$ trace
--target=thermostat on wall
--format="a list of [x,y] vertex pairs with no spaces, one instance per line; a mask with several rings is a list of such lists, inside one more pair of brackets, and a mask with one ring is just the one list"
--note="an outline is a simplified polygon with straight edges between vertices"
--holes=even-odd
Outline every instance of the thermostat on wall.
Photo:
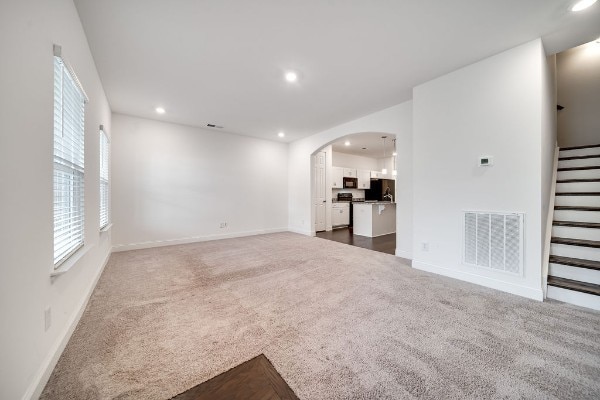
[[479,166],[489,166],[493,165],[493,157],[489,156],[483,156],[479,158]]

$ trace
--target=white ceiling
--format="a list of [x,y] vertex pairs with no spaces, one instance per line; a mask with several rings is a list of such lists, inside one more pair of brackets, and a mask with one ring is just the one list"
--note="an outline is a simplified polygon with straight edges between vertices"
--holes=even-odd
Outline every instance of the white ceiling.
[[[285,141],[291,141],[410,99],[413,86],[541,36],[548,55],[600,37],[600,2],[576,15],[568,10],[575,1],[565,0],[273,0],[75,0],[111,109],[116,112],[196,126],[212,123],[224,126],[223,131],[276,140],[278,131],[286,131]],[[289,69],[297,70],[300,77],[296,84],[283,81],[283,72]],[[164,107],[167,113],[159,117],[153,110],[158,106]]]
[[[386,136],[385,147],[385,157],[391,157],[394,150],[394,143],[395,135],[384,134],[380,132],[370,132],[368,133],[361,133],[347,136],[333,143],[332,144],[332,150],[335,152],[358,155],[373,158],[384,158],[384,142],[381,136]],[[348,146],[344,145],[347,140],[350,144]]]

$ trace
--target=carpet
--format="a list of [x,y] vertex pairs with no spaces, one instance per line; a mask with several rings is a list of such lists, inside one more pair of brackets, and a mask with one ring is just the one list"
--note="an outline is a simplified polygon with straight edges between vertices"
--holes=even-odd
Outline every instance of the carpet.
[[600,313],[558,302],[543,303],[410,268],[391,255],[292,233],[280,233],[116,253],[111,258],[71,339],[44,389],[41,399],[168,399],[261,353],[265,354],[299,399],[470,399],[499,398],[558,399],[600,399]]
[[225,372],[174,397],[169,400],[298,400],[298,398],[281,377],[267,358],[262,354]]

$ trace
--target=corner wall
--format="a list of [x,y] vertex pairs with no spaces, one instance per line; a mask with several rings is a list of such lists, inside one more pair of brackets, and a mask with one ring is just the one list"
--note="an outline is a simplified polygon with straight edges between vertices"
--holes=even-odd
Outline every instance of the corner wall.
[[[288,201],[287,144],[192,127],[117,114],[113,114],[113,151],[112,155],[113,185],[112,197],[114,206],[113,214],[114,248],[118,251],[287,230],[287,207]],[[222,222],[227,222],[226,228],[219,227]]]
[[[111,118],[110,110],[74,4],[71,0],[40,1],[40,0],[3,1],[0,7],[0,40],[3,56],[0,68],[0,182],[2,189],[2,205],[0,215],[4,228],[0,234],[0,322],[0,399],[22,399],[37,398],[74,329],[110,253],[110,232],[99,233],[99,125],[103,124],[110,136]],[[85,246],[77,254],[84,254],[66,273],[55,278],[50,277],[53,266],[53,44],[61,45],[64,56],[76,72],[90,99],[85,108]],[[44,309],[51,306],[51,326],[47,332],[44,326]]]
[[[413,168],[414,206],[413,267],[419,268],[535,299],[542,300],[541,279],[542,247],[542,186],[542,165],[547,165],[548,157],[542,158],[542,110],[545,106],[543,84],[546,59],[544,55],[541,40],[536,40],[458,70],[416,87],[413,92],[414,122]],[[463,210],[525,213],[524,234],[525,238],[524,273],[520,276],[490,269],[473,267],[462,264],[462,224]],[[478,167],[478,156],[494,156],[494,166]]]
[[557,54],[556,59],[558,90],[558,104],[566,107],[558,113],[558,139],[560,147],[565,147],[596,144],[600,143],[600,88],[600,43],[592,42],[565,51]]

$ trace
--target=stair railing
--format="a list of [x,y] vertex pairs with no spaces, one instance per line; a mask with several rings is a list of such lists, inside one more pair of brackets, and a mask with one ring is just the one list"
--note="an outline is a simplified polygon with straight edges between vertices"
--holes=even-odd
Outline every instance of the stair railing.
[[550,252],[554,215],[555,199],[557,175],[560,148],[556,145],[555,148],[552,181],[550,192],[547,218],[546,223],[546,228],[544,245],[542,263],[542,280],[543,298],[546,299]]

